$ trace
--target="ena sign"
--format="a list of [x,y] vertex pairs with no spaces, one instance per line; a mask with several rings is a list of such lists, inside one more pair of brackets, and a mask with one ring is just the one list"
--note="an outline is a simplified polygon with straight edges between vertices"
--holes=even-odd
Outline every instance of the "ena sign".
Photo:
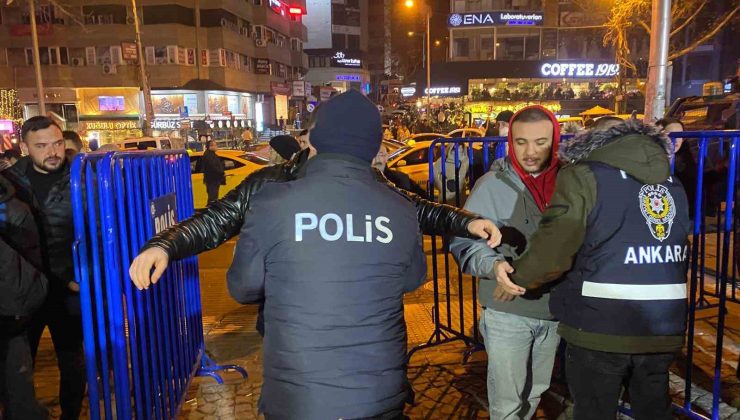
[[453,27],[474,27],[497,26],[542,26],[544,22],[544,12],[538,12],[500,11],[492,11],[490,12],[458,13],[449,14],[448,19],[448,26]]
[[611,77],[616,76],[619,72],[619,64],[607,63],[544,63],[541,67],[541,75],[547,77]]

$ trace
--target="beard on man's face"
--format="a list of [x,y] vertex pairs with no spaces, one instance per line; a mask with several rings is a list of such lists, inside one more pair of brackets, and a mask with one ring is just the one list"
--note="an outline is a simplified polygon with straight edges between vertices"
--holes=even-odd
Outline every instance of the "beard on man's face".
[[31,156],[33,162],[36,167],[45,171],[50,172],[54,172],[58,170],[63,166],[64,162],[64,158],[59,156],[53,155],[55,156],[48,156],[42,159]]

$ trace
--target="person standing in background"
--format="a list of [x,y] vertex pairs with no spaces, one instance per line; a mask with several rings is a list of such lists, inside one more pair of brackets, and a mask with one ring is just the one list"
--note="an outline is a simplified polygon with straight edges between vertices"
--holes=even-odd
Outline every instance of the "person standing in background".
[[225,185],[225,166],[223,160],[219,158],[216,153],[218,146],[215,140],[209,140],[207,143],[207,149],[204,153],[199,162],[196,171],[200,170],[203,174],[204,183],[206,187],[208,199],[208,203],[215,201],[219,198],[219,190],[221,185]]

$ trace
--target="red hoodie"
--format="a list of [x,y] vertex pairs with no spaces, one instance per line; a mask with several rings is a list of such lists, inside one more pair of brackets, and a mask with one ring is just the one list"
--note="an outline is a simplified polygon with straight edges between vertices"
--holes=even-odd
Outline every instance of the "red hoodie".
[[[510,160],[513,167],[528,189],[531,193],[539,209],[543,212],[549,203],[553,194],[555,188],[556,178],[559,167],[558,153],[560,140],[560,127],[556,117],[553,113],[541,106],[537,105],[533,105],[524,108],[516,112],[512,117],[509,124],[508,140]],[[514,154],[513,133],[511,121],[515,121],[518,115],[525,110],[533,108],[540,109],[548,115],[553,124],[553,132],[552,153],[549,167],[536,177],[524,171],[518,161]]]

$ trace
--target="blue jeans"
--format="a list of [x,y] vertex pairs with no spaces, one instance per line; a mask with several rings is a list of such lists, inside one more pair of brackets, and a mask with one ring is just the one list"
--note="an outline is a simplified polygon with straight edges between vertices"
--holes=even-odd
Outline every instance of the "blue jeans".
[[487,383],[488,391],[489,412],[491,420],[529,419],[534,415],[539,404],[542,395],[550,386],[552,371],[560,338],[556,332],[558,323],[554,321],[542,320],[501,312],[486,308],[480,319],[480,329],[485,342],[488,359]]

